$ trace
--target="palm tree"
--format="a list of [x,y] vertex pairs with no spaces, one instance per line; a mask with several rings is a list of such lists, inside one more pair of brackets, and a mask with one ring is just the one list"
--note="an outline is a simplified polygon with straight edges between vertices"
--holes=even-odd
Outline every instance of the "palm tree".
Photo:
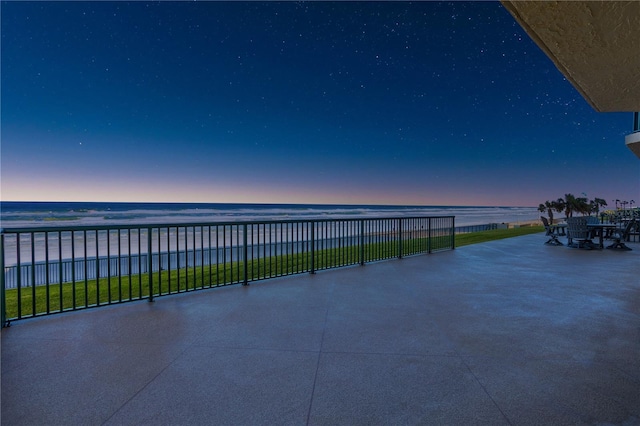
[[575,196],[572,194],[565,194],[564,202],[565,216],[568,217],[573,217],[573,213],[575,209],[577,201],[576,200]]
[[549,223],[553,225],[553,211],[554,209],[553,202],[547,201],[543,204],[540,204],[537,210],[543,213],[546,211],[549,217]]
[[556,201],[552,202],[554,206],[555,211],[559,212],[557,213],[563,213],[561,212],[565,211],[566,205],[565,200],[561,198],[558,198]]
[[564,200],[559,199],[552,201],[545,201],[545,203],[539,205],[538,210],[543,213],[546,212],[548,215],[550,224],[554,224],[554,211],[560,213],[564,210],[565,206]]
[[599,214],[601,206],[602,207],[607,206],[607,202],[603,199],[599,198],[595,198],[590,202],[591,206],[591,210],[595,212],[597,217],[598,213]]
[[577,199],[576,197],[576,202],[575,211],[583,215],[590,215],[592,210],[591,209],[591,205],[589,201],[586,197],[578,197]]
[[583,215],[590,213],[590,205],[586,197],[576,197],[572,194],[565,194],[564,206],[566,217],[573,217],[573,212],[579,213]]

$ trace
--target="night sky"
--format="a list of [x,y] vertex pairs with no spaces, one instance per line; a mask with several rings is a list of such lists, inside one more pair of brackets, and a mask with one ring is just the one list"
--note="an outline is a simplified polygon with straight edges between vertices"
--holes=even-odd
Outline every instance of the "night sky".
[[228,202],[534,206],[569,192],[581,196],[640,201],[640,162],[624,145],[624,135],[631,133],[632,113],[596,113],[498,2],[131,2],[2,2],[1,17],[2,124],[1,156],[2,200]]

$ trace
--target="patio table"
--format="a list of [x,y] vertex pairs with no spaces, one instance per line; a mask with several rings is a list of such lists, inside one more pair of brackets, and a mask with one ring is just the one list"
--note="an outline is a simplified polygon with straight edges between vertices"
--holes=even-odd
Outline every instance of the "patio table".
[[560,224],[556,224],[550,225],[552,232],[554,232],[559,236],[565,236],[566,234],[567,223],[560,223]]
[[598,236],[599,240],[598,247],[602,249],[604,246],[603,242],[605,231],[610,231],[616,229],[617,225],[610,223],[588,223],[587,226],[590,232],[591,232]]

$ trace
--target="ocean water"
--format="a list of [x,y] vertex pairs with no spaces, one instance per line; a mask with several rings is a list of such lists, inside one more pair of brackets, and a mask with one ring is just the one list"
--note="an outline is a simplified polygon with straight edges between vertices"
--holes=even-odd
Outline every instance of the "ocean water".
[[523,222],[535,220],[540,216],[536,207],[407,206],[353,205],[277,204],[179,203],[131,203],[47,202],[0,202],[0,228],[47,227],[91,225],[168,224],[280,220],[324,219],[335,218],[440,216],[455,216],[456,226],[462,226],[492,223]]
[[[167,257],[190,256],[192,260],[206,252],[206,257],[217,259],[220,253],[226,253],[227,258],[232,259],[242,241],[240,227],[227,225],[247,221],[288,221],[322,219],[455,216],[455,226],[482,225],[492,223],[525,222],[538,218],[538,209],[530,207],[396,206],[354,205],[231,204],[108,203],[0,202],[0,227],[7,231],[4,241],[4,266],[38,264],[46,261],[55,262],[63,261],[70,265],[70,259],[85,259],[95,263],[95,258],[108,259],[128,265],[128,260],[147,252],[148,233],[137,230],[107,231],[109,226],[159,226],[158,230],[151,235],[152,253],[161,253]],[[268,246],[276,252],[292,241],[308,240],[306,228],[291,224],[284,227],[251,227],[247,240],[252,248],[255,241],[259,247]],[[347,228],[323,223],[317,229],[317,236],[324,236],[324,244],[335,244],[335,238],[346,238],[359,232],[359,228]],[[89,226],[106,227],[101,231],[77,232],[64,231],[75,226]],[[18,239],[17,234],[11,234],[11,229],[30,229],[36,232],[26,232]],[[226,226],[179,227],[174,225],[197,224],[208,225],[218,223]],[[84,274],[84,260],[80,260],[76,274]],[[56,230],[56,232],[38,232],[39,229]],[[29,278],[26,270],[24,277]],[[339,230],[341,237],[336,237]]]

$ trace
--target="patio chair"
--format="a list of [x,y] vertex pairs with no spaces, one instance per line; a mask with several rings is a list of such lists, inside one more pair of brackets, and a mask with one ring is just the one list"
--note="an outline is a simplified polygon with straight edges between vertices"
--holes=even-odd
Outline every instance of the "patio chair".
[[549,224],[549,222],[547,218],[543,216],[540,217],[546,231],[545,237],[546,236],[550,237],[548,241],[547,240],[545,244],[558,246],[559,245],[563,245],[563,243],[558,240],[558,235],[555,228]]
[[628,222],[624,228],[616,228],[611,235],[611,239],[615,240],[615,242],[607,247],[607,249],[612,249],[633,250],[623,242],[628,241],[630,232],[634,228],[635,224],[635,219]]
[[581,248],[592,249],[597,246],[590,240],[590,233],[587,224],[587,218],[583,217],[571,217],[566,219],[567,223],[567,228],[568,246],[574,248]]
[[[587,224],[599,224],[600,220],[595,216],[586,216]],[[599,232],[601,231],[595,230],[590,230],[589,240],[590,239],[598,237],[599,237]]]

